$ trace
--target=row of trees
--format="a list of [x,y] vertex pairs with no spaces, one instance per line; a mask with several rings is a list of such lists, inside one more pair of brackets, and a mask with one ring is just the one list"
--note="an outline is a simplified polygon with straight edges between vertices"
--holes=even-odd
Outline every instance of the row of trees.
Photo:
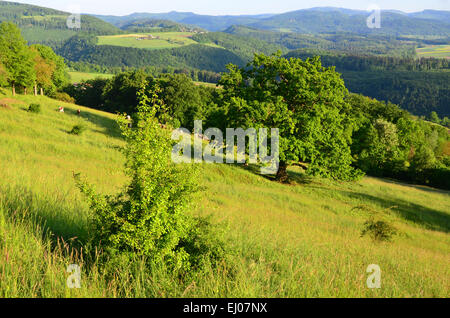
[[431,112],[427,119],[432,122],[446,127],[449,128],[450,128],[450,118],[446,116],[445,117],[441,119],[437,113],[433,111],[434,112]]
[[29,88],[34,88],[34,94],[38,95],[38,88],[43,96],[45,90],[49,94],[55,93],[57,89],[66,85],[68,81],[68,76],[63,58],[55,54],[51,48],[43,45],[36,45],[28,46],[26,42],[22,37],[20,29],[12,23],[8,22],[3,22],[0,26],[0,85],[5,86],[7,85],[11,87],[14,96],[18,87],[23,88],[25,95]]
[[111,79],[103,79],[99,78],[74,85],[69,85],[64,88],[64,92],[70,95],[79,104],[95,108],[114,113],[116,112],[135,113],[138,102],[137,96],[137,92],[144,82],[148,83],[148,88],[152,89],[156,86],[160,87],[160,96],[165,104],[168,105],[166,117],[170,119],[172,125],[179,127],[193,128],[194,119],[206,119],[208,113],[215,108],[215,102],[217,99],[217,92],[213,87],[209,87],[202,85],[196,85],[187,74],[182,73],[168,74],[162,74],[156,77],[141,70],[136,70],[118,74]]

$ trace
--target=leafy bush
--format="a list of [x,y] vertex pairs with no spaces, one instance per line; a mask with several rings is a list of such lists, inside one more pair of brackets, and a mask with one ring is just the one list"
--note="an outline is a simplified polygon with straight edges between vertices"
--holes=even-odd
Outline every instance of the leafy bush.
[[81,135],[86,129],[86,127],[85,126],[81,124],[76,124],[78,125],[74,125],[72,129],[69,133],[75,135]]
[[125,257],[142,256],[152,261],[149,265],[162,264],[176,270],[189,269],[191,264],[189,254],[183,246],[191,246],[186,242],[197,223],[187,213],[191,206],[192,196],[197,190],[196,168],[192,165],[187,166],[174,164],[171,159],[172,142],[169,131],[161,129],[156,114],[162,110],[162,102],[158,99],[159,88],[155,87],[150,98],[146,94],[146,81],[138,94],[140,100],[135,117],[135,128],[129,129],[124,115],[118,121],[127,142],[124,152],[126,158],[125,171],[131,180],[124,192],[114,196],[108,196],[97,194],[92,186],[82,180],[79,175],[75,176],[78,187],[88,198],[92,213],[92,239],[94,244],[99,245],[111,255],[121,255]]
[[32,113],[36,113],[37,114],[41,112],[41,105],[39,104],[30,104],[28,109],[27,111]]
[[374,218],[370,218],[369,220],[365,222],[363,230],[361,236],[369,235],[373,240],[378,241],[391,241],[393,236],[397,234],[397,230],[391,225],[387,221],[379,220],[375,220]]
[[55,99],[65,102],[74,104],[75,102],[75,98],[71,97],[69,94],[61,92],[57,92],[56,94],[55,92]]

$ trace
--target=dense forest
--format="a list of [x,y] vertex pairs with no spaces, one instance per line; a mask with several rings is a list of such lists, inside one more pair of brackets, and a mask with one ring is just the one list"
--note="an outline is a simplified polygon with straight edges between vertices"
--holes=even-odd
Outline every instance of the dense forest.
[[117,24],[118,27],[125,31],[137,33],[158,32],[204,32],[205,30],[193,25],[189,25],[177,23],[169,20],[161,19],[155,19],[149,18],[147,19],[138,19]]
[[61,47],[56,50],[61,56],[71,61],[82,62],[87,62],[93,64],[108,66],[122,66],[139,68],[149,66],[159,66],[188,67],[216,72],[221,72],[225,70],[225,65],[231,62],[243,66],[246,62],[243,58],[230,51],[221,48],[198,44],[195,44],[177,48],[169,49],[152,50],[131,48],[105,45],[100,46],[96,45],[97,37],[89,36],[75,36],[69,40]]
[[[71,13],[31,5],[2,1],[0,1],[0,22],[7,21],[12,22],[21,28],[24,38],[30,43],[37,43],[49,45],[53,47],[63,42],[69,38],[77,34],[80,30],[70,29],[67,28],[67,19]],[[119,34],[121,30],[112,25],[92,16],[86,15],[81,15],[82,32],[89,34],[103,35],[112,34]]]
[[292,50],[306,48],[322,50],[343,51],[354,54],[364,54],[399,56],[414,56],[417,43],[410,38],[406,39],[399,39],[395,36],[365,35],[346,33],[316,34],[303,34],[288,32],[281,32],[266,30],[261,30],[244,26],[232,26],[223,32],[235,35],[249,37],[253,37],[271,43],[280,45]]
[[201,44],[212,44],[226,49],[232,52],[242,58],[246,61],[250,61],[255,53],[271,54],[277,52],[278,50],[287,51],[287,49],[281,45],[273,44],[254,38],[245,36],[236,36],[221,32],[212,32],[208,33],[196,34],[191,38]]
[[437,112],[441,117],[450,116],[450,69],[450,61],[445,59],[425,58],[416,59],[412,58],[403,58],[387,56],[353,55],[342,53],[312,50],[298,50],[287,53],[286,58],[296,57],[304,59],[315,56],[320,56],[323,64],[327,66],[335,66],[337,71],[341,73],[350,91],[372,97],[381,100],[390,101],[417,115],[427,116],[433,111]]

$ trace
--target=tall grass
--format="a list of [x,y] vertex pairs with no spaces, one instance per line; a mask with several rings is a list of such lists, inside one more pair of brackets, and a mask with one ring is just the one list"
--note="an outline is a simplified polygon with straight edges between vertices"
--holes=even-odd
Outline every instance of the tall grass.
[[[13,104],[11,95],[0,95],[0,103],[7,98],[8,107],[0,107],[0,296],[5,297],[448,297],[450,281],[450,196],[448,192],[367,177],[360,182],[344,183],[306,177],[299,168],[289,170],[294,184],[282,185],[258,175],[250,168],[231,165],[202,165],[203,193],[195,211],[186,211],[200,216],[209,216],[217,228],[214,234],[222,240],[227,255],[218,267],[207,265],[181,277],[173,275],[164,268],[151,268],[143,258],[130,263],[119,259],[101,260],[94,246],[89,245],[88,208],[73,181],[73,173],[82,173],[103,193],[116,193],[126,182],[122,167],[124,159],[119,151],[123,144],[113,115],[52,100],[44,97],[18,96]],[[360,234],[372,211],[379,211],[399,232],[391,243],[378,243]],[[366,267],[376,263],[382,268],[382,288],[374,290],[366,287]],[[69,289],[65,283],[70,274],[65,270],[69,264],[82,265],[82,289]],[[74,136],[66,133],[81,120],[87,129],[82,136]],[[30,103],[41,103],[41,114],[30,114],[26,110]],[[59,106],[65,107],[65,114],[57,112]],[[82,111],[81,118],[75,114],[79,107]]]

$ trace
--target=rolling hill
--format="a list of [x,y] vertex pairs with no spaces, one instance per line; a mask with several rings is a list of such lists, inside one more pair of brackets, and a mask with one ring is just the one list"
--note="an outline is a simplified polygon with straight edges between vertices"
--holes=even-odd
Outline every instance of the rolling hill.
[[84,33],[100,35],[115,34],[120,33],[121,30],[110,24],[102,20],[89,15],[81,15],[81,30],[69,29],[67,26],[67,19],[71,14],[66,12],[32,5],[4,1],[0,1],[0,23],[4,21],[12,22],[19,26],[25,39],[31,43],[38,43],[55,44],[60,43],[77,34],[81,31]]
[[92,36],[90,37],[74,37],[65,42],[56,52],[70,61],[79,62],[85,62],[105,66],[114,67],[121,66],[138,68],[147,66],[186,67],[217,72],[225,71],[225,66],[229,63],[233,63],[239,65],[244,65],[246,60],[232,52],[223,48],[210,46],[211,45],[194,44],[173,48],[152,49],[134,48],[122,46],[104,45],[97,45],[97,38]]
[[151,18],[145,19],[138,19],[130,21],[125,21],[116,25],[125,31],[139,33],[148,32],[202,32],[206,30],[200,28],[196,26],[184,24],[179,23],[168,20]]
[[320,9],[310,9],[291,12],[270,17],[248,25],[259,29],[310,34],[331,33],[337,33],[342,32],[358,34],[367,34],[406,35],[439,36],[446,37],[450,32],[450,20],[445,21],[439,21],[411,16],[400,13],[389,11],[381,11],[381,29],[368,29],[366,21],[369,15],[368,12],[344,9],[346,10],[334,8],[322,8]]
[[166,13],[136,13],[125,16],[115,16],[93,15],[96,17],[119,27],[123,26],[124,24],[143,19],[159,19],[168,20],[184,24],[195,25],[201,28],[211,31],[221,31],[234,24],[247,24],[256,22],[259,20],[272,16],[272,14],[252,15],[230,16],[231,15],[221,16],[200,15],[190,12],[179,12],[173,11]]
[[412,13],[408,14],[408,16],[418,18],[424,19],[435,20],[443,22],[448,24],[450,20],[450,11],[429,10],[425,10],[421,12]]
[[265,30],[300,33],[305,34],[336,33],[340,32],[358,34],[396,35],[404,35],[448,37],[450,32],[449,11],[428,10],[409,14],[398,11],[382,11],[382,29],[368,29],[366,22],[369,13],[365,11],[330,7],[320,7],[289,12],[282,14],[249,15],[235,16],[220,16],[198,15],[194,13],[171,12],[167,13],[138,13],[121,17],[95,15],[101,19],[117,26],[137,19],[148,18],[166,19],[180,23],[195,25],[210,31],[222,31],[233,25],[243,25]]
[[[9,93],[0,92],[0,223],[1,264],[0,297],[6,297],[207,297],[449,297],[450,257],[450,192],[368,177],[356,183],[339,182],[306,177],[300,168],[292,168],[289,172],[294,182],[290,185],[279,184],[257,174],[250,168],[232,165],[200,165],[200,180],[203,190],[195,210],[186,212],[194,215],[209,216],[228,256],[219,269],[203,268],[197,275],[185,280],[156,271],[150,272],[139,262],[127,265],[112,263],[104,265],[115,274],[108,276],[99,266],[98,259],[86,257],[84,247],[88,231],[89,209],[73,180],[73,173],[80,173],[97,186],[98,192],[117,193],[126,181],[123,171],[124,159],[120,149],[124,145],[114,120],[114,115],[38,96],[18,96],[14,99]],[[381,213],[400,231],[392,243],[375,243],[368,237],[361,237],[361,230],[372,213]],[[67,264],[80,264],[82,269],[82,289],[67,289]],[[366,267],[376,263],[382,268],[382,289],[368,289]],[[81,123],[88,129],[82,136],[75,136],[68,133],[73,126]],[[42,113],[35,114],[24,111],[30,103],[41,103]],[[65,106],[65,113],[57,112],[59,106]],[[76,115],[76,109],[81,109],[81,116]]]

